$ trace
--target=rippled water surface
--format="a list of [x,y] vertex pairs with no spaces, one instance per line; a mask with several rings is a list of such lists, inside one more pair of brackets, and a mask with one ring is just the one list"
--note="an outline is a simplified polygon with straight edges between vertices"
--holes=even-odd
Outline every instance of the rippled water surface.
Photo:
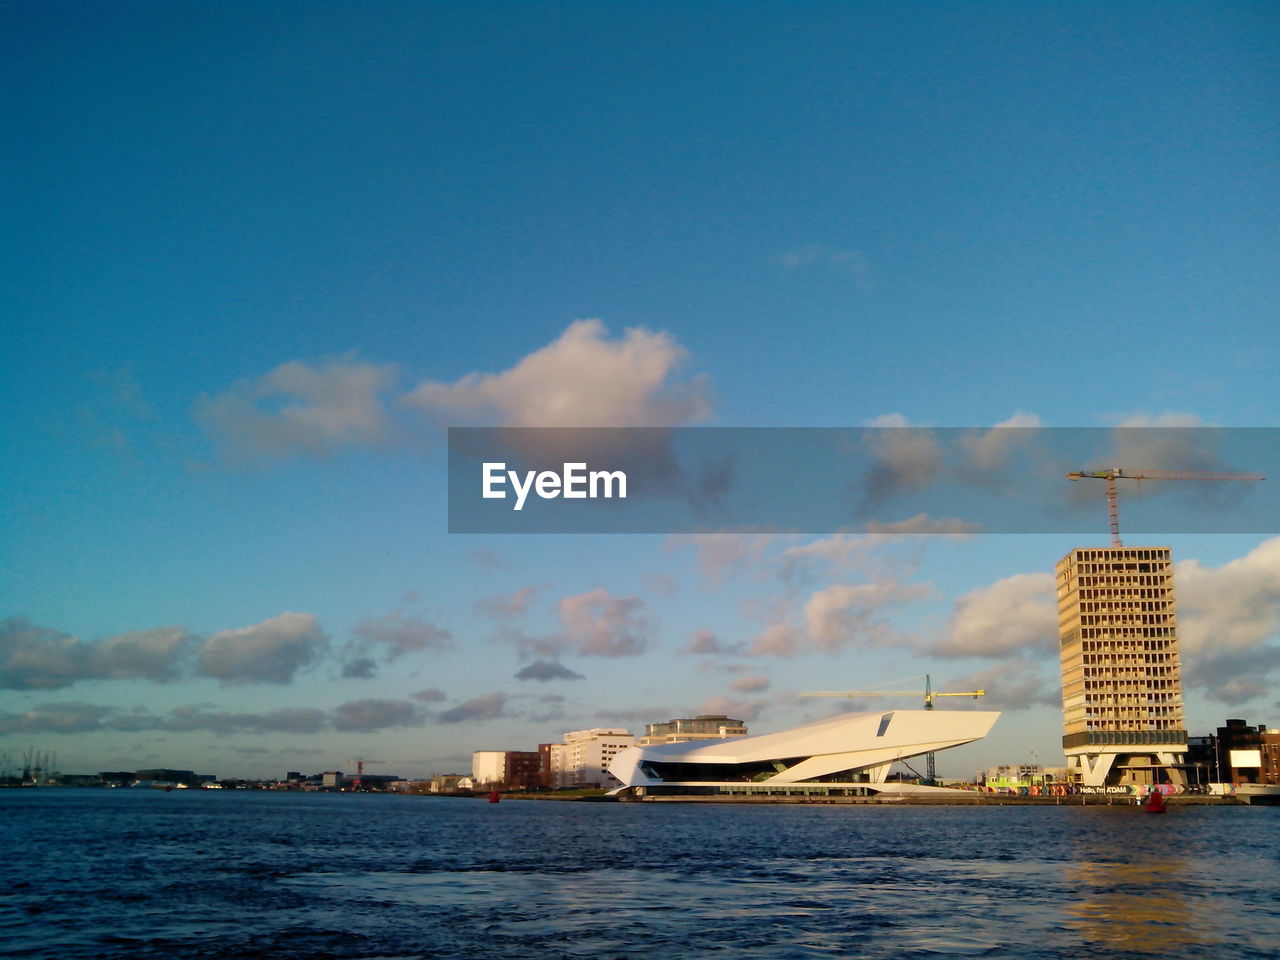
[[1280,955],[1280,807],[1184,807],[1153,817],[1134,807],[1012,806],[792,806],[504,802],[388,796],[233,792],[41,789],[0,791],[4,879],[0,884],[0,954],[48,958],[158,957],[551,958],[694,957],[710,953],[749,958],[868,957],[1274,957]]

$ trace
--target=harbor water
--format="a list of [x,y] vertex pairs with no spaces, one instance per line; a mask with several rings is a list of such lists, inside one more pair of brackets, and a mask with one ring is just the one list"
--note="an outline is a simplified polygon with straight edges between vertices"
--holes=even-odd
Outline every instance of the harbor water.
[[272,957],[417,958],[666,958],[717,954],[733,958],[906,957],[1274,957],[1280,954],[1280,807],[1180,806],[1159,817],[1127,805],[814,806],[484,801],[375,795],[192,791],[29,789],[0,791],[4,877],[0,885],[0,941],[6,956],[32,958]]

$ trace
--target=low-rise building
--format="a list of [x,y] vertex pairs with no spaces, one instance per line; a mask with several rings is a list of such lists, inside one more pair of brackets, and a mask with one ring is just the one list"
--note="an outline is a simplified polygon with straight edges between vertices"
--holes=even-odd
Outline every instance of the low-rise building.
[[1280,785],[1280,729],[1269,729],[1264,725],[1251,726],[1241,719],[1228,719],[1225,726],[1217,729],[1215,740],[1215,776],[1223,783],[1251,783]]
[[[366,773],[359,777],[359,788],[366,792],[375,792],[391,790],[395,783],[402,781],[403,777],[393,774],[385,774],[371,775]],[[356,778],[345,778],[343,789],[356,789]]]
[[461,788],[459,783],[464,779],[470,779],[458,774],[437,774],[432,777],[430,784],[430,792],[434,794],[446,794],[458,792]]
[[533,790],[541,785],[541,757],[539,751],[474,751],[473,756],[472,781],[489,789],[510,789]]
[[984,782],[989,785],[999,785],[1008,784],[1012,785],[1029,784],[1043,781],[1044,771],[1042,765],[1031,763],[997,765],[987,768],[984,774]]
[[693,718],[679,718],[646,725],[646,733],[635,741],[637,747],[663,743],[675,743],[729,738],[749,735],[745,722],[722,715],[699,715]]
[[1036,763],[1020,763],[996,765],[981,771],[977,781],[981,785],[998,788],[1016,788],[1066,782],[1068,771],[1067,767],[1045,767]]
[[616,787],[621,783],[608,769],[614,757],[634,743],[635,738],[628,730],[615,728],[595,728],[565,733],[563,743],[550,745],[551,779],[552,786],[558,789]]

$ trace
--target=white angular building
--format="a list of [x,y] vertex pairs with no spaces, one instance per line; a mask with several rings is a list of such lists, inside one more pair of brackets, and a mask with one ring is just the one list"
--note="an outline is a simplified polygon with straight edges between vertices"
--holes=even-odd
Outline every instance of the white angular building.
[[961,792],[942,788],[886,782],[892,763],[976,741],[987,735],[1000,713],[985,711],[898,710],[887,712],[847,714],[772,734],[723,740],[634,746],[620,752],[608,768],[621,785],[614,793],[640,797],[706,795],[808,795],[846,796],[876,793],[948,795]]

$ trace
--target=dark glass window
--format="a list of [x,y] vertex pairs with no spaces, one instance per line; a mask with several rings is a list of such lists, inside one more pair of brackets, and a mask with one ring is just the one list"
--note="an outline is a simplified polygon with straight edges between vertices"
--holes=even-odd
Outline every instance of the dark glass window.
[[884,736],[894,715],[892,712],[883,715],[881,718],[876,736],[880,737]]

